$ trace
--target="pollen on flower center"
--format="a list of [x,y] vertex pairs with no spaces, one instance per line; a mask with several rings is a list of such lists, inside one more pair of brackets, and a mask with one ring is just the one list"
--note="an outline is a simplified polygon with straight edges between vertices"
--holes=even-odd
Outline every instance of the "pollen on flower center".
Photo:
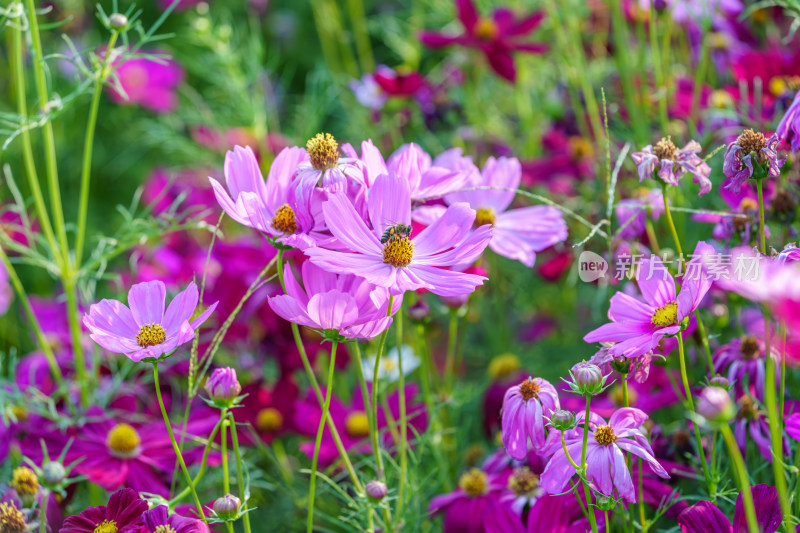
[[118,533],[118,528],[116,522],[112,520],[105,520],[101,523],[97,524],[94,530],[94,533]]
[[672,160],[676,154],[677,148],[673,142],[672,142],[670,137],[666,137],[661,139],[653,148],[653,154],[661,160],[665,159]]
[[482,40],[489,41],[494,39],[498,34],[498,28],[496,24],[493,20],[486,18],[480,18],[474,28],[475,35]]
[[738,137],[736,142],[746,154],[753,152],[759,153],[767,144],[765,136],[760,132],[756,132],[752,129],[747,129]]
[[297,225],[294,211],[288,204],[284,204],[278,208],[271,222],[272,226],[277,230],[285,234],[294,234],[297,230]]
[[308,140],[306,145],[306,149],[309,155],[311,164],[314,169],[322,171],[330,169],[334,167],[338,161],[339,157],[338,144],[334,137],[328,133],[318,133],[316,136]]
[[140,451],[141,438],[136,430],[131,426],[124,423],[120,423],[113,427],[107,436],[107,445],[113,455],[122,458],[129,458],[137,456]]
[[607,446],[612,444],[618,439],[610,425],[604,425],[596,428],[594,433],[594,437],[597,443],[603,446]]
[[519,386],[519,391],[524,401],[527,401],[534,398],[538,398],[538,394],[540,391],[540,387],[530,376],[527,380],[522,382]]
[[164,329],[160,324],[152,323],[148,323],[143,325],[142,325],[136,337],[136,342],[140,347],[144,348],[157,345],[163,343],[166,339],[166,333]]
[[758,358],[761,350],[757,340],[753,336],[749,336],[742,339],[740,346],[740,351],[743,357],[748,360],[752,360]]
[[459,488],[472,498],[486,493],[488,486],[486,473],[477,468],[472,468],[460,476],[459,484]]
[[513,375],[520,367],[520,361],[516,355],[509,353],[495,356],[491,361],[488,368],[489,375],[494,380],[503,380]]
[[508,484],[508,488],[515,493],[517,497],[528,495],[536,489],[539,483],[539,477],[535,474],[527,467],[520,467],[515,469],[513,475],[509,477]]
[[19,496],[24,499],[28,497],[36,494],[39,488],[39,481],[34,471],[29,468],[23,466],[15,469],[13,472],[11,485]]
[[364,437],[369,434],[369,421],[366,414],[360,410],[349,414],[345,421],[345,427],[348,435],[355,438]]
[[383,262],[396,267],[403,267],[407,266],[411,263],[413,256],[413,244],[410,239],[400,237],[389,240],[382,248]]
[[2,502],[0,505],[0,531],[4,533],[23,533],[27,530],[24,516],[19,510],[13,502]]
[[771,94],[776,97],[780,96],[789,91],[794,92],[800,89],[800,76],[777,76],[770,79],[769,88]]
[[256,425],[259,430],[270,433],[275,432],[281,429],[283,425],[283,416],[280,411],[271,407],[263,408],[257,413],[256,420]]
[[154,533],[176,533],[175,529],[173,528],[169,525],[160,525],[155,528],[155,529]]
[[659,327],[665,327],[676,324],[677,320],[677,302],[670,302],[663,306],[656,309],[653,314],[651,320],[652,324]]
[[476,210],[476,215],[473,226],[477,228],[485,225],[489,225],[493,226],[496,220],[496,215],[494,209],[490,208],[480,208]]
[[573,159],[580,160],[591,159],[594,155],[594,148],[591,142],[586,138],[578,136],[571,136],[568,141],[569,148]]

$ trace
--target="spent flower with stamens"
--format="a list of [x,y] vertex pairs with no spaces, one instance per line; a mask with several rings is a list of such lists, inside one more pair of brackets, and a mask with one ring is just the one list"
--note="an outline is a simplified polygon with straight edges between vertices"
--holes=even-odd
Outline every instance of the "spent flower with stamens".
[[26,533],[28,529],[25,517],[21,511],[17,507],[15,503],[13,501],[9,502],[0,502],[0,531],[3,533]]
[[631,155],[637,167],[640,182],[653,177],[658,166],[657,177],[669,185],[678,186],[680,177],[686,173],[691,175],[694,182],[700,185],[699,196],[703,196],[710,191],[712,185],[709,178],[711,170],[709,165],[698,155],[702,148],[696,141],[691,141],[681,149],[677,148],[670,137],[660,139],[655,145],[647,145],[640,151]]
[[779,158],[777,151],[778,139],[777,135],[773,135],[768,138],[762,133],[747,128],[735,141],[728,145],[725,153],[723,171],[726,177],[730,178],[730,183],[724,188],[740,192],[742,184],[749,179],[761,180],[767,177],[777,178],[780,174],[780,170],[787,158]]
[[502,441],[507,453],[514,459],[521,460],[527,457],[529,441],[533,450],[541,450],[545,445],[545,419],[549,419],[553,412],[560,407],[558,395],[553,385],[541,378],[534,378],[530,377],[517,385],[510,387],[504,396],[502,412]]
[[193,318],[198,302],[198,289],[194,282],[176,296],[165,310],[166,287],[162,281],[152,281],[133,285],[128,294],[128,307],[116,300],[105,299],[91,306],[88,314],[84,315],[83,323],[91,333],[91,338],[101,346],[112,352],[124,354],[133,361],[156,360],[170,353],[179,346],[193,340],[198,328],[213,312],[216,307],[216,302],[195,318]]

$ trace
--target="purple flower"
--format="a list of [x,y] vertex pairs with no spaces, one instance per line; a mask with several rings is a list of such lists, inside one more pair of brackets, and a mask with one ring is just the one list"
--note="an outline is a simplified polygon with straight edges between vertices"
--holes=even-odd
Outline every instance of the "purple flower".
[[[748,442],[754,442],[763,458],[772,463],[773,458],[769,422],[764,412],[760,410],[751,396],[745,394],[739,398],[738,403],[739,410],[734,423],[733,431],[738,445],[743,455],[746,457]],[[782,435],[783,442],[782,447],[785,456],[789,455],[791,450],[786,436]]]
[[382,90],[380,85],[375,81],[375,77],[370,73],[365,73],[360,80],[355,79],[350,81],[349,86],[359,104],[374,111],[378,111],[383,108],[389,96]]
[[657,176],[666,183],[673,186],[678,186],[678,181],[684,172],[691,174],[694,182],[700,185],[699,196],[703,196],[710,191],[712,185],[709,177],[711,169],[698,154],[702,148],[696,141],[690,141],[683,149],[678,149],[669,138],[663,138],[654,146],[649,144],[640,152],[634,153],[632,157],[637,166],[640,182],[652,177],[658,165]]
[[325,219],[332,234],[348,251],[336,251],[318,247],[304,250],[312,262],[330,271],[355,274],[376,285],[387,288],[392,295],[399,295],[407,291],[423,288],[441,296],[457,296],[472,292],[485,278],[481,276],[448,270],[441,268],[472,263],[480,256],[490,240],[491,230],[486,226],[471,231],[476,214],[468,205],[461,203],[450,206],[441,218],[414,237],[396,235],[381,243],[381,238],[386,228],[398,223],[411,225],[411,208],[409,184],[405,178],[384,175],[378,177],[369,191],[367,206],[372,229],[368,228],[348,198],[342,194],[332,194],[323,205]]
[[533,378],[529,378],[518,385],[511,387],[506,391],[503,402],[502,415],[502,441],[507,452],[513,459],[522,460],[526,458],[528,450],[527,443],[531,443],[533,450],[538,451],[542,450],[545,445],[545,418],[549,418],[553,411],[560,408],[557,392],[550,383],[540,378]]
[[266,233],[286,245],[301,248],[314,245],[315,238],[308,235],[319,229],[309,206],[316,204],[317,210],[324,195],[323,191],[314,192],[308,204],[296,201],[292,181],[300,164],[308,159],[302,148],[292,147],[283,149],[273,161],[265,183],[253,150],[249,147],[234,146],[233,151],[228,151],[225,158],[224,171],[228,191],[215,179],[209,178],[217,200],[225,212],[239,223]]
[[645,234],[646,226],[646,219],[648,216],[653,220],[657,220],[664,211],[662,193],[658,188],[645,192],[637,197],[621,200],[615,205],[615,212],[619,223],[620,229],[617,235],[620,239],[629,240],[636,239]]
[[207,525],[200,520],[181,516],[176,514],[169,515],[168,507],[163,504],[143,513],[142,517],[147,532],[152,533],[160,533],[164,532],[173,533],[208,533],[209,529]]
[[136,491],[132,489],[122,489],[111,495],[107,506],[89,507],[78,515],[67,517],[59,533],[88,533],[109,532],[113,531],[117,533],[139,533],[139,529],[142,525],[142,515],[148,508],[148,503],[140,499]]
[[[626,462],[624,452],[628,452],[646,461],[654,472],[662,478],[669,478],[668,474],[653,456],[653,452],[646,438],[639,429],[648,417],[643,411],[633,408],[623,408],[616,411],[607,422],[597,415],[592,414],[589,426],[590,433],[587,443],[586,459],[587,463],[587,478],[597,491],[608,496],[618,496],[629,502],[636,502],[636,492]],[[540,480],[542,488],[549,494],[563,493],[571,480],[576,474],[562,446],[556,451],[543,472]],[[574,460],[578,460],[581,456],[583,433],[582,420],[572,435],[565,435],[567,451]]]
[[768,176],[774,178],[780,176],[780,170],[787,158],[779,158],[776,149],[779,139],[773,134],[768,140],[764,134],[747,128],[726,150],[724,159],[723,172],[732,181],[725,187],[738,193],[743,183],[750,178],[761,179]]
[[212,400],[231,402],[241,393],[241,386],[237,378],[236,372],[233,368],[227,367],[215,369],[207,380],[204,388],[206,392]]
[[119,81],[119,85],[124,92],[119,92],[113,84],[109,89],[112,100],[120,104],[128,105],[137,104],[158,113],[168,113],[174,110],[178,104],[176,89],[183,82],[184,76],[183,68],[177,63],[170,59],[157,61],[146,58],[134,58],[123,62],[115,70],[115,74]]
[[88,314],[84,315],[83,323],[90,330],[92,339],[104,348],[112,352],[124,354],[135,363],[147,358],[158,358],[173,351],[179,346],[194,339],[197,329],[209,317],[216,307],[216,302],[192,320],[198,301],[198,289],[193,281],[185,290],[177,294],[165,311],[166,288],[162,281],[152,281],[132,285],[128,294],[128,307],[116,300],[105,299],[91,306]]
[[5,266],[6,265],[0,264],[0,317],[9,309],[13,296],[13,291],[9,281],[9,276]]
[[693,313],[710,288],[712,282],[701,268],[694,268],[701,266],[700,258],[705,254],[714,252],[710,246],[701,240],[696,247],[693,260],[688,263],[680,292],[677,296],[674,279],[657,256],[642,261],[639,266],[636,277],[644,302],[623,292],[616,293],[611,299],[608,315],[612,321],[587,334],[583,339],[587,342],[616,343],[608,349],[610,355],[631,358],[638,357],[654,350],[665,336],[677,334],[681,329],[681,322]]
[[[302,278],[305,289],[299,285],[295,278],[290,265],[285,265],[284,276],[287,294],[273,297],[268,302],[273,311],[286,320],[308,327],[323,330],[332,330],[347,338],[372,338],[378,335],[391,325],[393,319],[387,315],[389,295],[387,290],[373,285],[362,278],[352,275],[339,275],[326,271],[307,260],[302,266]],[[396,312],[402,303],[400,298],[393,302],[392,315]]]
[[[677,519],[683,533],[744,533],[748,531],[741,492],[736,500],[733,525],[717,506],[709,501],[700,501],[681,512]],[[782,519],[777,490],[773,487],[761,484],[751,488],[757,520],[761,533],[774,533],[780,526]]]
[[[745,383],[754,388],[757,398],[764,400],[766,348],[763,338],[763,319],[752,325],[752,329],[748,328],[748,335],[734,339],[717,349],[713,356],[714,368],[716,373],[727,376],[729,382],[735,386],[737,391],[741,393],[745,391]],[[771,348],[771,356],[776,363],[776,376],[780,365],[780,354]]]
[[498,475],[484,472],[478,468],[473,468],[461,475],[458,487],[453,492],[440,495],[433,498],[430,503],[428,511],[434,514],[444,513],[443,528],[444,533],[484,533],[483,520],[487,510],[497,499],[506,487],[506,481],[507,475]]
[[783,141],[791,144],[791,151],[796,152],[800,150],[800,116],[798,112],[800,111],[800,92],[798,92],[792,103],[787,110],[777,127],[775,134],[780,141]]

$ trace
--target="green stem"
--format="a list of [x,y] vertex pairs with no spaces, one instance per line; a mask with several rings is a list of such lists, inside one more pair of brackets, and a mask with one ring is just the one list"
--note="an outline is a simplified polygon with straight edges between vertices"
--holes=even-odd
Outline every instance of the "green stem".
[[765,218],[765,214],[763,194],[763,188],[762,179],[758,179],[756,182],[758,198],[759,214],[759,223],[760,245],[760,250],[762,254],[766,254]]
[[236,423],[232,413],[230,413],[229,418],[230,422],[231,436],[236,463],[237,477],[237,481],[240,497],[242,504],[242,516],[245,533],[251,533],[251,528],[249,518],[249,513],[246,513],[248,496],[245,489],[243,470],[243,462],[240,451]]
[[220,414],[220,418],[222,422],[221,429],[221,454],[223,473],[223,489],[225,494],[230,494],[230,481],[228,464],[227,441],[227,415],[226,410],[222,410]]
[[41,505],[39,511],[39,533],[47,533],[47,520],[46,513],[49,496],[49,491],[45,489],[43,492],[41,500]]
[[179,447],[175,439],[166,409],[164,405],[160,388],[158,369],[158,362],[153,362],[154,385],[158,401],[167,431],[175,453],[178,458],[183,474],[192,494],[200,519],[205,519],[203,508],[198,497]]
[[169,501],[169,507],[173,508],[176,503],[180,501],[188,495],[190,491],[190,486],[196,488],[205,473],[207,465],[207,461],[214,439],[222,424],[222,419],[220,419],[215,426],[209,436],[204,450],[199,470],[191,484],[184,489]]
[[333,383],[335,367],[335,361],[338,342],[333,341],[331,350],[326,394],[322,414],[317,431],[311,470],[311,475],[309,489],[309,506],[307,518],[307,533],[313,533],[313,516],[315,500],[315,489],[317,473],[319,452],[320,448],[326,420],[328,416],[331,399],[333,395]]
[[701,337],[701,341],[706,357],[709,370],[709,376],[713,377],[715,373],[712,354],[710,348],[707,332],[699,311],[695,313],[698,330]]
[[727,424],[722,424],[720,429],[734,464],[739,486],[744,504],[746,519],[750,533],[759,533],[760,529],[757,521],[753,499],[745,464],[742,456],[733,434]]
[[[684,347],[682,336],[682,332],[678,332],[676,336],[678,341],[680,369],[687,405],[692,412],[696,412],[694,404],[686,370]],[[694,434],[703,473],[712,499],[715,497],[716,487],[710,475],[703,445],[698,425],[693,423]]]
[[658,93],[659,122],[662,132],[666,133],[668,130],[667,97],[667,88],[664,83],[664,73],[661,69],[660,51],[659,42],[657,34],[657,17],[655,13],[652,13],[649,22],[649,37],[653,60],[653,69],[656,93]]
[[459,322],[457,311],[451,309],[450,316],[448,334],[448,340],[445,364],[444,375],[445,390],[448,394],[452,389],[455,372],[455,359]]
[[640,519],[640,523],[643,533],[647,533],[649,526],[647,523],[646,518],[644,505],[643,478],[643,466],[641,457],[638,461],[638,485],[639,493],[638,497],[639,501],[638,503]]
[[350,17],[353,27],[353,33],[355,37],[356,47],[362,73],[374,71],[374,61],[371,48],[364,7],[362,0],[348,0],[348,5]]
[[400,411],[400,431],[401,435],[399,452],[400,456],[400,468],[401,472],[399,480],[397,511],[397,516],[402,517],[406,480],[408,472],[408,454],[407,415],[405,389],[405,379],[402,362],[403,326],[403,320],[404,310],[402,304],[400,310],[395,316],[398,356],[398,368],[399,376],[398,380]]
[[67,314],[73,351],[75,362],[76,379],[80,389],[80,403],[83,408],[88,407],[89,396],[88,391],[89,385],[86,375],[86,369],[82,344],[82,332],[79,319],[78,300],[76,280],[69,273],[68,277],[64,278],[63,285],[67,300]]
[[[371,411],[372,424],[371,425],[371,435],[374,451],[376,458],[377,476],[384,477],[384,469],[382,457],[380,451],[379,433],[377,425],[379,374],[381,359],[384,351],[386,338],[388,331],[388,327],[380,336],[376,359],[373,371]],[[393,303],[393,296],[390,295],[387,311],[387,315],[391,314]]]
[[582,449],[581,452],[580,475],[582,482],[586,499],[587,512],[591,527],[593,533],[598,533],[598,529],[595,514],[592,508],[591,492],[586,479],[586,459],[588,447],[591,396],[587,394],[584,421]]
[[114,46],[119,35],[118,31],[112,31],[100,71],[95,79],[94,88],[85,135],[81,176],[80,195],[76,239],[74,254],[74,268],[77,272],[81,266],[85,238],[90,182],[94,137],[101,94],[103,85],[109,74],[109,68]]
[[662,195],[664,204],[665,212],[665,216],[669,226],[675,245],[678,256],[682,256],[683,254],[680,242],[673,220],[669,206],[667,194],[667,184],[664,182],[662,182]]

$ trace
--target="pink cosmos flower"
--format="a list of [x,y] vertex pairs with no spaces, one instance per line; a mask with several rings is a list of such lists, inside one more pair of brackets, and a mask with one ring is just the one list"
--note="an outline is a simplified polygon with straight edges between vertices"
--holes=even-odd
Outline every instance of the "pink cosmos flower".
[[[669,475],[653,456],[653,452],[646,438],[639,429],[648,417],[643,411],[633,408],[623,408],[616,411],[607,422],[597,415],[592,414],[589,426],[590,433],[587,444],[587,478],[597,491],[608,496],[618,496],[631,503],[636,503],[636,492],[626,462],[624,452],[628,452],[644,460],[656,474],[663,478],[669,478]],[[540,479],[542,488],[549,494],[563,493],[576,473],[569,461],[562,446],[554,453]],[[579,424],[571,435],[565,434],[566,449],[575,462],[581,457],[583,433],[583,414],[578,414]]]
[[[313,204],[297,201],[292,183],[299,164],[307,160],[306,152],[298,147],[285,148],[277,155],[270,168],[266,182],[263,177],[253,150],[249,147],[236,146],[226,154],[224,172],[228,191],[215,179],[209,178],[218,202],[225,212],[239,223],[266,233],[286,245],[301,248],[314,245],[316,238],[310,235],[320,230],[321,213],[316,218],[308,208]],[[318,209],[323,192],[312,193]]]
[[192,320],[198,301],[198,289],[193,281],[185,290],[177,294],[165,312],[165,302],[166,290],[164,283],[159,280],[135,284],[130,289],[128,295],[128,307],[116,300],[105,299],[91,306],[88,314],[84,315],[83,323],[91,333],[91,338],[101,346],[112,352],[124,354],[135,363],[147,358],[157,359],[171,352],[181,345],[193,339],[199,326],[210,316],[216,307],[216,302]]
[[492,69],[501,77],[511,82],[516,80],[516,72],[513,56],[514,51],[533,53],[541,53],[547,50],[547,45],[529,42],[520,42],[520,38],[526,36],[538,27],[544,16],[541,12],[534,13],[520,20],[516,20],[514,13],[507,9],[496,9],[491,19],[480,16],[472,0],[455,0],[458,16],[466,32],[461,35],[450,35],[429,31],[422,32],[419,37],[421,42],[428,47],[437,48],[447,47],[453,44],[478,49],[485,55]]
[[683,149],[678,149],[669,138],[663,138],[654,146],[649,144],[640,152],[634,153],[632,157],[637,166],[640,182],[652,177],[657,165],[659,167],[657,175],[663,182],[673,186],[678,186],[680,177],[685,173],[691,174],[694,182],[700,185],[699,196],[703,196],[711,190],[712,185],[709,177],[711,169],[698,154],[702,148],[696,141],[690,141]]
[[702,240],[696,247],[693,260],[687,263],[680,294],[676,295],[675,280],[657,256],[641,261],[636,277],[644,302],[623,292],[616,293],[611,299],[608,315],[612,322],[599,327],[584,337],[585,342],[616,343],[608,349],[610,355],[634,358],[655,350],[664,336],[677,334],[681,329],[681,323],[694,312],[710,288],[711,281],[701,267],[704,254],[714,253],[713,249]]
[[371,283],[389,289],[390,294],[399,295],[406,291],[424,288],[441,296],[456,296],[471,292],[484,281],[484,277],[440,268],[475,262],[487,245],[491,236],[491,227],[484,226],[472,231],[475,213],[468,205],[462,203],[451,205],[441,218],[414,237],[397,235],[381,244],[381,238],[386,228],[398,223],[411,225],[411,208],[409,184],[405,178],[386,175],[377,178],[370,190],[367,204],[372,230],[361,218],[348,198],[342,194],[332,194],[323,205],[325,219],[331,232],[348,251],[336,251],[318,247],[305,250],[311,261],[327,270],[361,276]]
[[140,499],[136,491],[131,489],[123,489],[111,495],[107,506],[89,507],[78,515],[67,517],[59,533],[95,533],[101,531],[111,531],[112,527],[119,533],[137,533],[142,524],[142,515],[148,508],[147,502]]
[[184,517],[177,514],[170,515],[167,505],[160,505],[152,509],[144,512],[142,516],[144,526],[141,533],[209,533],[209,528],[205,523],[197,519]]
[[755,132],[751,129],[747,129],[732,143],[727,147],[724,158],[723,173],[732,181],[725,187],[739,193],[742,184],[754,176],[758,179],[768,176],[775,178],[780,175],[780,170],[787,158],[779,158],[777,152],[778,138],[775,134],[768,138],[762,133]]
[[[741,492],[736,500],[733,524],[716,505],[709,501],[700,501],[681,512],[677,519],[683,533],[745,533],[749,530],[747,525]],[[751,487],[759,530],[763,533],[775,533],[783,522],[776,488],[763,484]]]
[[162,59],[158,61],[147,58],[133,58],[122,63],[115,69],[115,74],[124,93],[118,92],[112,85],[109,89],[112,100],[119,104],[128,105],[138,104],[157,113],[168,113],[174,110],[178,104],[176,89],[184,80],[184,69],[177,63],[170,59]]
[[489,509],[498,498],[507,486],[508,473],[502,474],[487,473],[475,467],[462,474],[457,488],[452,492],[433,497],[427,510],[435,515],[444,513],[443,526],[443,533],[484,533],[484,519]]
[[427,83],[426,79],[417,71],[413,71],[394,69],[385,65],[378,65],[374,74],[374,80],[383,92],[392,97],[403,98],[409,98],[417,95],[419,91],[426,87]]
[[776,135],[779,140],[791,144],[791,149],[794,153],[800,151],[800,92],[798,92],[776,129]]
[[[582,510],[580,505],[573,494],[549,495],[539,498],[531,507],[527,515],[527,520],[523,522],[524,514],[514,511],[510,506],[499,503],[492,503],[484,516],[483,521],[486,533],[577,533],[591,530],[589,522]],[[605,524],[601,510],[594,510],[598,531],[605,531]]]
[[[311,328],[323,330],[333,330],[347,338],[358,338],[371,339],[384,331],[392,324],[392,318],[387,313],[389,302],[389,293],[385,288],[377,287],[363,279],[353,275],[339,275],[325,270],[307,260],[301,267],[304,288],[299,285],[295,278],[290,265],[286,263],[284,277],[287,294],[270,297],[269,304],[274,312],[288,321]],[[396,313],[402,304],[402,299],[393,300],[392,314]]]
[[549,419],[553,411],[560,408],[558,395],[552,384],[540,378],[529,378],[521,383],[508,389],[503,400],[502,417],[502,436],[503,444],[509,456],[520,461],[527,457],[529,440],[534,451],[540,451],[545,446],[545,419]]

